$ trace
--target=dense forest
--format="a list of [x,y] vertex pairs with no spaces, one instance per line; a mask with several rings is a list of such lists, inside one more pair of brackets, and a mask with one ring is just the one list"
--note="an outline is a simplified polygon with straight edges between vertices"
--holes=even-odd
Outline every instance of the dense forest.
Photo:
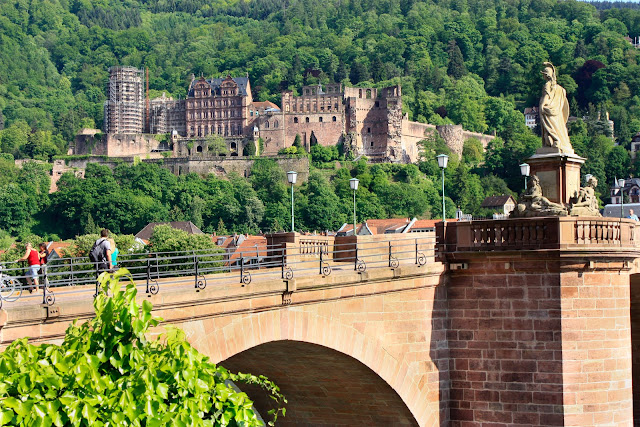
[[[287,223],[285,204],[272,205],[256,181],[185,178],[172,178],[160,171],[154,172],[162,185],[127,182],[127,173],[135,173],[141,166],[108,172],[100,168],[88,169],[86,183],[65,176],[59,194],[46,195],[35,170],[17,172],[9,167],[10,158],[49,159],[64,152],[79,127],[102,125],[108,67],[119,64],[150,68],[151,95],[163,92],[184,98],[191,74],[209,76],[250,74],[255,99],[278,102],[281,89],[299,90],[304,83],[336,81],[351,85],[378,86],[402,83],[404,108],[410,119],[432,123],[459,123],[471,131],[496,132],[498,137],[483,156],[470,143],[467,151],[474,160],[462,159],[448,178],[475,190],[450,192],[451,204],[481,215],[477,200],[495,191],[519,193],[523,185],[516,166],[539,146],[540,138],[524,126],[523,108],[537,104],[542,84],[540,65],[548,59],[558,65],[559,81],[567,90],[573,115],[580,119],[571,124],[570,133],[577,153],[589,159],[582,172],[597,175],[603,197],[614,177],[639,174],[627,153],[632,136],[640,130],[640,53],[624,37],[640,37],[640,10],[596,7],[589,2],[552,0],[151,0],[11,0],[0,3],[0,150],[7,156],[0,166],[0,210],[9,210],[8,202],[25,204],[27,216],[0,223],[0,228],[15,235],[29,231],[56,233],[65,236],[86,225],[90,212],[94,222],[129,232],[146,220],[191,217],[201,204],[203,227],[215,230],[221,218],[227,230],[269,229],[276,223]],[[344,175],[381,177],[408,194],[421,184],[427,201],[437,196],[437,169],[433,170],[433,156],[444,150],[434,136],[424,143],[423,162],[405,167],[349,164],[345,170],[321,169],[336,157],[317,148],[310,181],[301,192],[301,202],[328,189],[341,201]],[[437,216],[433,201],[416,210],[394,205],[394,199],[378,187],[366,187],[376,198],[377,208],[362,216],[406,215]],[[251,187],[265,209],[260,217],[249,212],[252,201],[236,199],[240,210],[225,214],[212,201],[239,186]],[[113,222],[95,206],[122,189],[146,209],[121,206],[127,217]],[[203,186],[198,199],[180,201],[180,185]],[[310,229],[329,227],[306,212],[303,224]],[[110,192],[93,188],[93,173],[110,183]],[[606,111],[614,122],[615,142],[604,119]],[[404,170],[420,173],[409,181],[401,176]],[[63,197],[88,205],[64,205]],[[319,77],[312,77],[308,70],[321,70]],[[341,222],[344,216],[333,216],[330,221]]]

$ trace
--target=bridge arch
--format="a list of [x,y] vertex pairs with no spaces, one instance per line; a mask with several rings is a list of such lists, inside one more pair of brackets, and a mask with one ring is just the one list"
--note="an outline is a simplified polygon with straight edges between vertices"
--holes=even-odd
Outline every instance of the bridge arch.
[[[416,365],[395,357],[387,351],[377,338],[368,336],[351,326],[330,318],[307,312],[302,308],[290,308],[256,313],[202,320],[198,326],[191,322],[180,325],[186,332],[195,348],[210,357],[213,362],[223,364],[227,360],[233,361],[234,356],[255,349],[260,352],[262,344],[289,342],[291,349],[305,348],[305,345],[314,345],[346,355],[370,369],[393,390],[410,411],[415,423],[422,425],[438,425],[439,418],[437,396],[434,402],[424,398],[426,389],[433,385],[438,391],[438,384],[428,384],[432,379],[427,372],[416,372]],[[241,366],[237,358],[233,366]]]

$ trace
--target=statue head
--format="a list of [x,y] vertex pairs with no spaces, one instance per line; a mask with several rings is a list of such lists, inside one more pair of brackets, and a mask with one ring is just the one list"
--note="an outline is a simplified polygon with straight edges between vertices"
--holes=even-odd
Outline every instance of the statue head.
[[556,80],[556,70],[552,63],[550,62],[545,62],[543,63],[544,67],[542,73],[545,79],[549,81],[555,82]]
[[596,188],[598,184],[597,178],[594,176],[592,175],[587,178],[587,186],[589,186],[593,188]]

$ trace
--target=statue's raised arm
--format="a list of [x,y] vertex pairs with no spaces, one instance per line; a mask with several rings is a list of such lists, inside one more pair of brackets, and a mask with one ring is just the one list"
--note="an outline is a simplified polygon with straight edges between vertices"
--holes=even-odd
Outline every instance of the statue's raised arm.
[[546,81],[543,89],[539,107],[540,123],[543,146],[555,148],[561,153],[574,154],[569,138],[566,124],[569,116],[569,106],[565,89],[557,83],[556,68],[549,62],[545,62],[542,73]]

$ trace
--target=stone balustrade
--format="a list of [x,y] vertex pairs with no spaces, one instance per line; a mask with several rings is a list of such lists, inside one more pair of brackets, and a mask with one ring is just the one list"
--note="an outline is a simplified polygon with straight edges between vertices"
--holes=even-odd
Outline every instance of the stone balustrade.
[[499,220],[484,220],[464,222],[442,223],[437,224],[437,233],[439,251],[479,251],[553,249],[620,248],[636,248],[638,244],[635,238],[637,223],[629,219],[593,217],[544,217],[542,218],[526,218]]

